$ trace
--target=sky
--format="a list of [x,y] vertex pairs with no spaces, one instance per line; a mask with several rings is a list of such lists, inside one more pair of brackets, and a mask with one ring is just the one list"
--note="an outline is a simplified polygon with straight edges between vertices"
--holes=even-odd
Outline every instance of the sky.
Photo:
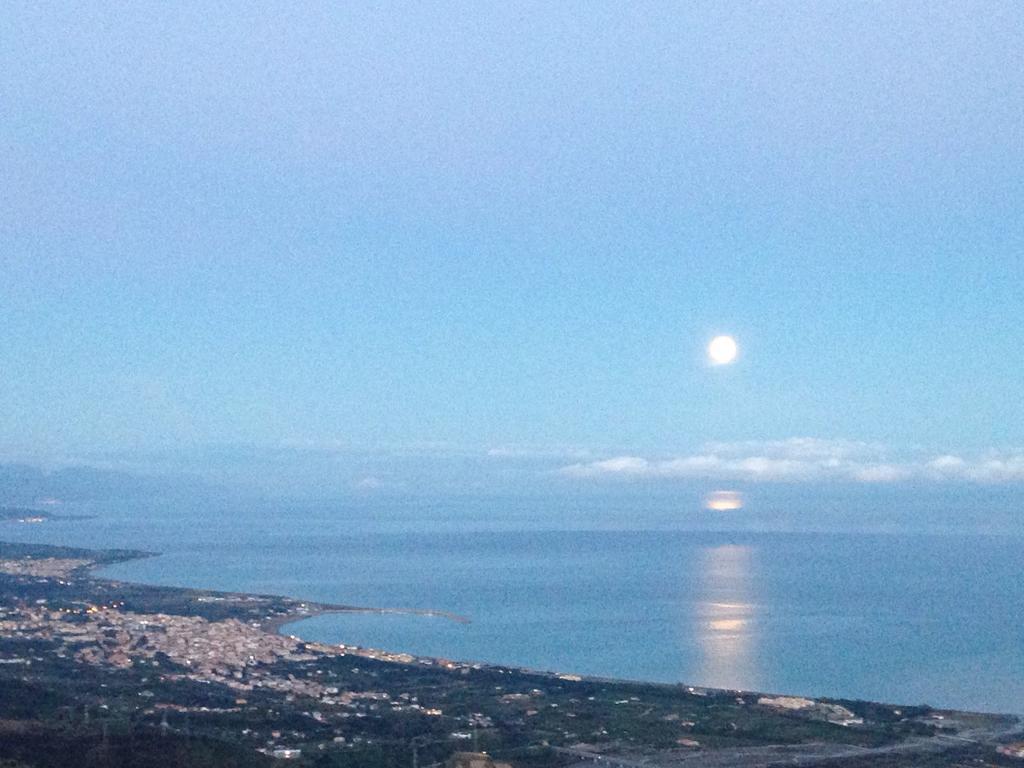
[[[1024,89],[1024,8],[1015,3],[416,3],[279,4],[138,2],[117,7],[99,3],[5,3],[0,37],[0,460],[33,464],[229,471],[226,466],[275,466],[294,479],[335,473],[353,489],[422,483],[440,461],[462,482],[571,483],[747,482],[1012,484],[1024,482]],[[741,356],[730,366],[708,366],[704,347],[720,332],[736,337]]]

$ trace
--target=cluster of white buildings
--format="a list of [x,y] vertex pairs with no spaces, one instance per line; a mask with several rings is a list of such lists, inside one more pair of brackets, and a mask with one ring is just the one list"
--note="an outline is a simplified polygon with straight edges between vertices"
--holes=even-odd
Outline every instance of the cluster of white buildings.
[[859,725],[863,724],[863,718],[858,717],[850,710],[840,705],[823,702],[801,697],[785,696],[772,697],[762,696],[756,701],[759,705],[773,708],[803,712],[818,719],[822,719],[835,724],[846,726]]
[[0,559],[0,573],[18,576],[25,576],[41,578],[65,578],[78,569],[94,564],[92,560],[63,558],[22,558],[20,559]]
[[1020,759],[1024,759],[1024,742],[1015,742],[997,747],[997,752],[1004,755]]
[[[417,699],[405,693],[393,699],[383,691],[346,691],[315,675],[297,675],[276,666],[280,662],[313,662],[324,656],[351,655],[396,663],[437,662],[410,656],[354,647],[304,643],[297,638],[269,632],[257,624],[231,619],[216,621],[181,615],[136,613],[113,606],[84,606],[80,609],[56,609],[43,604],[0,608],[0,636],[61,641],[56,655],[92,665],[128,668],[140,662],[158,666],[164,657],[178,667],[164,669],[160,675],[167,680],[185,679],[222,684],[242,694],[259,689],[285,694],[288,698],[307,697],[324,705],[360,709],[386,708],[432,716],[444,715],[440,709],[421,706]],[[31,659],[0,659],[3,663],[29,663]],[[444,661],[447,666],[461,666]]]

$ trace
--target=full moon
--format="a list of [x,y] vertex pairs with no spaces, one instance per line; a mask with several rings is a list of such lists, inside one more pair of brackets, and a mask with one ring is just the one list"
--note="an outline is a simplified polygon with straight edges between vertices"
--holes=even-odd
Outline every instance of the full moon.
[[733,362],[736,357],[738,349],[736,342],[731,336],[724,335],[713,338],[708,346],[708,355],[713,365],[725,365]]

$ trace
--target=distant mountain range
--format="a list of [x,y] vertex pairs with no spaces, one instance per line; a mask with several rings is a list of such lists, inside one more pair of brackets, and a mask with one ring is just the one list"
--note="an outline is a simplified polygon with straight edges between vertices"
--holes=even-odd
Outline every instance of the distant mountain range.
[[50,471],[25,464],[0,464],[0,503],[9,507],[35,507],[57,506],[63,502],[86,502],[139,497],[174,496],[209,487],[193,479],[167,475],[144,475],[84,466],[68,467]]
[[74,520],[89,519],[89,515],[76,515],[56,514],[47,510],[36,508],[0,506],[0,522],[38,523],[53,520]]

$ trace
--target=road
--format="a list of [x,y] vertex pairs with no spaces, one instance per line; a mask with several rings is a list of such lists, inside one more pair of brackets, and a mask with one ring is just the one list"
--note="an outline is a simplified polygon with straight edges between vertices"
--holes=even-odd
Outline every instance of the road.
[[767,768],[771,766],[803,766],[828,761],[840,762],[845,759],[897,754],[935,754],[973,744],[993,744],[1012,739],[1024,732],[1024,722],[1019,720],[1002,730],[966,729],[956,734],[938,734],[934,736],[914,738],[882,747],[870,748],[844,744],[814,743],[799,745],[773,745],[715,750],[675,750],[643,757],[602,754],[574,748],[553,748],[556,753],[579,759],[581,768],[594,768],[595,764],[609,768]]

